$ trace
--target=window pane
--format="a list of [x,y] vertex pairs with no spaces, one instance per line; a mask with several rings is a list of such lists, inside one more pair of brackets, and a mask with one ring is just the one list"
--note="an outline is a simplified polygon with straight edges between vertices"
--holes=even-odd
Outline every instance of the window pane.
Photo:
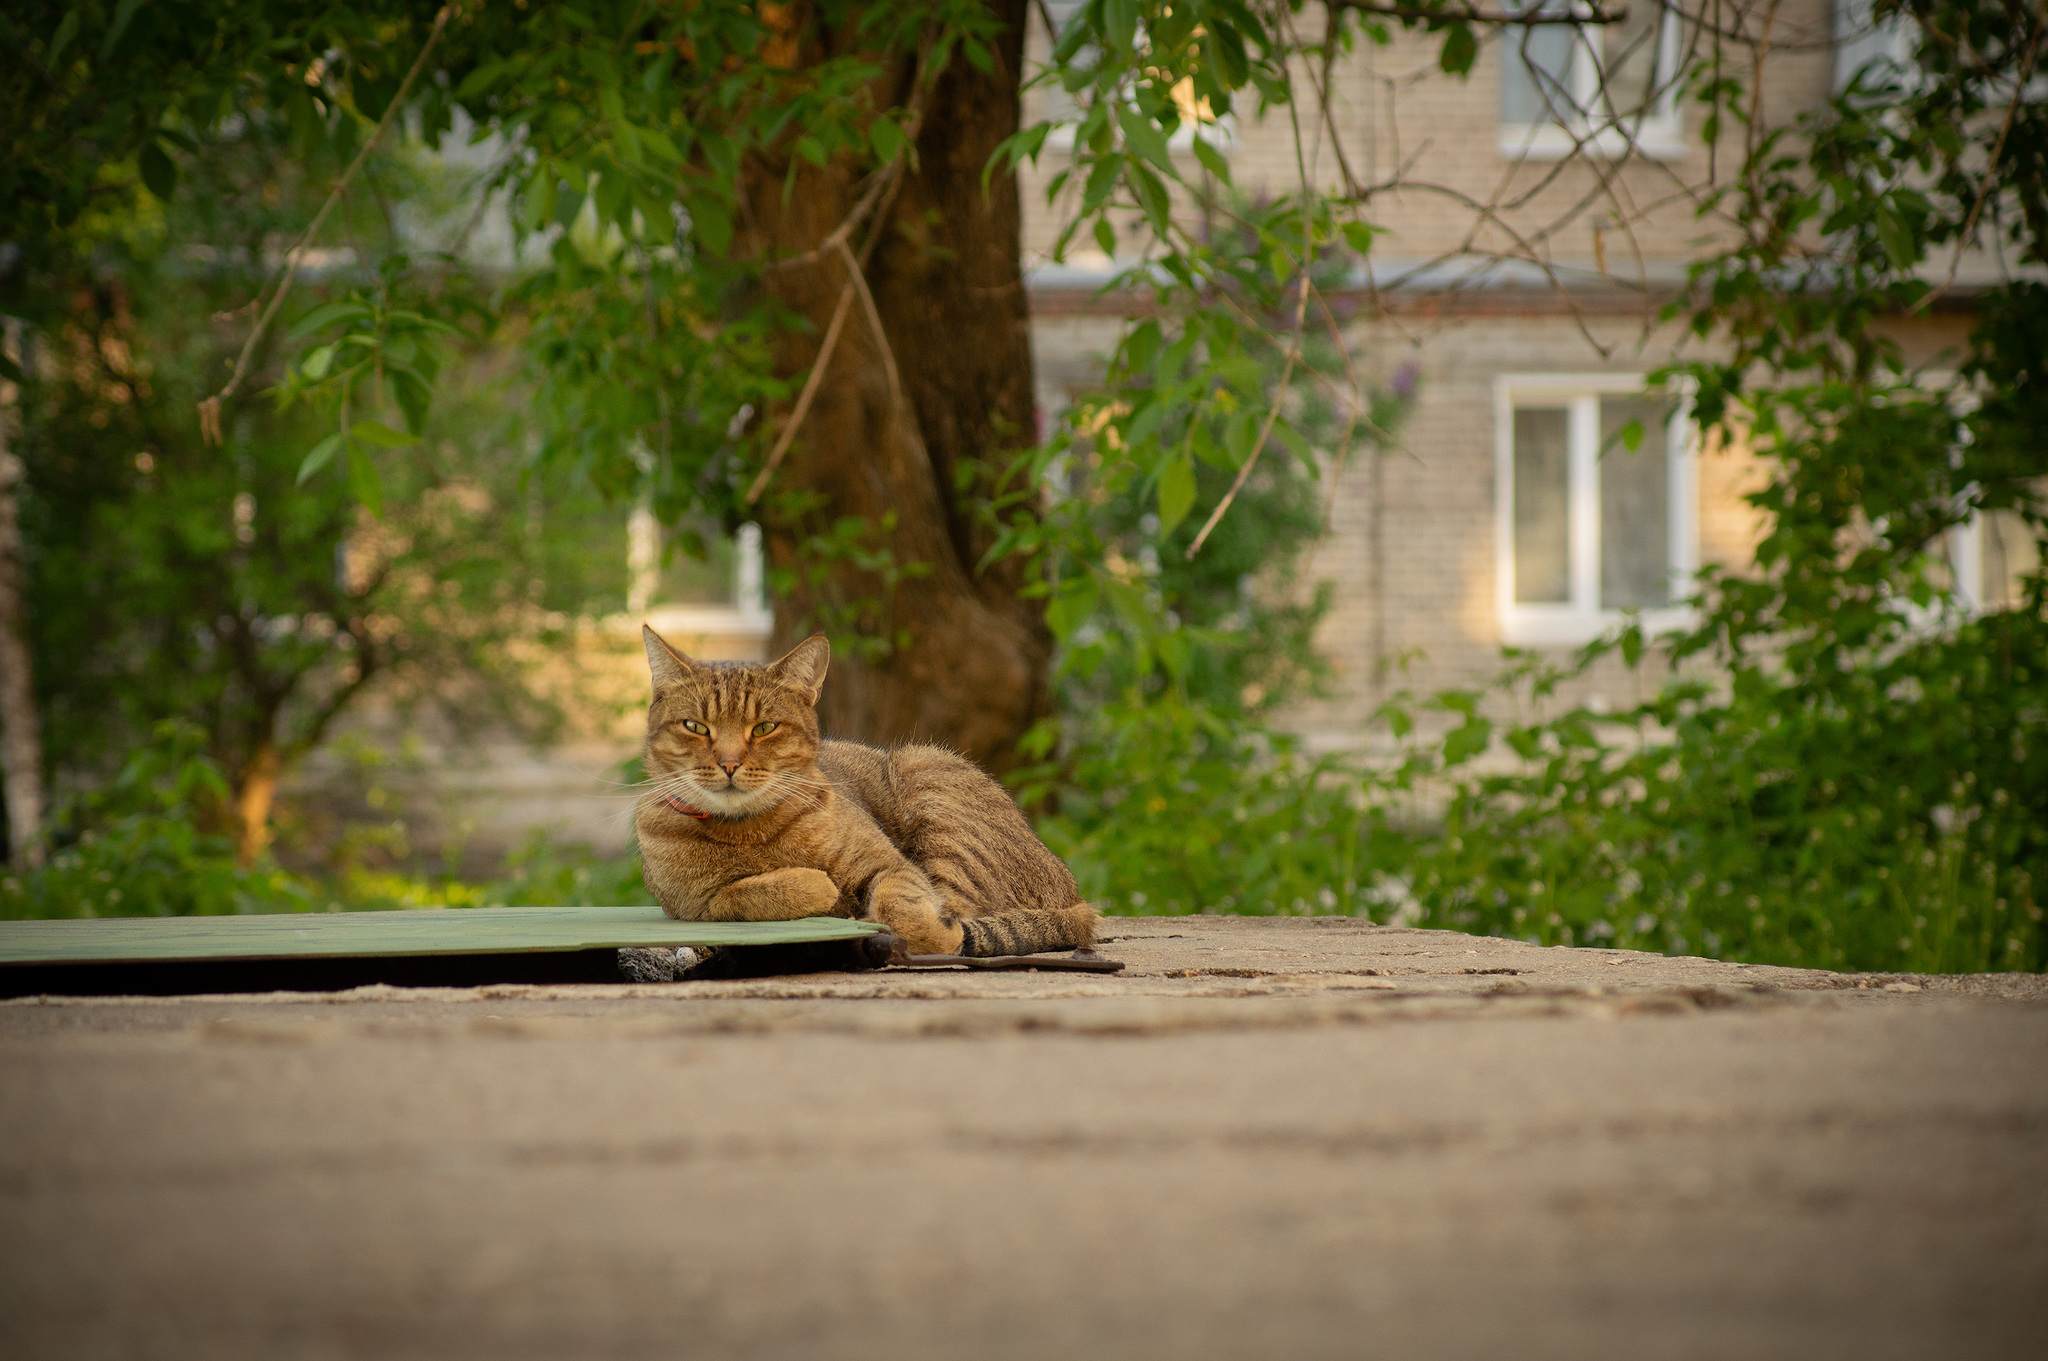
[[[1568,25],[1537,25],[1506,32],[1502,39],[1501,74],[1501,122],[1513,125],[1561,123],[1575,110],[1571,75],[1574,29]],[[1567,0],[1547,0],[1539,7],[1548,12],[1564,12]],[[1509,7],[1519,12],[1521,4]]]
[[1994,511],[1981,518],[1980,545],[1980,602],[1983,608],[1993,610],[2017,608],[2025,602],[2025,581],[2040,567],[2041,545],[2023,518],[2012,511]]
[[[1668,427],[1674,404],[1664,400],[1635,397],[1602,398],[1600,430],[1601,552],[1600,606],[1607,609],[1648,608],[1671,604]],[[1633,453],[1621,442],[1620,434],[1630,422],[1640,423],[1643,437]]]
[[1514,413],[1514,460],[1513,467],[1515,600],[1519,603],[1569,603],[1568,432],[1567,412],[1562,409],[1517,409]]
[[691,516],[662,534],[663,561],[660,565],[655,603],[716,605],[725,606],[733,604],[737,556],[733,539],[707,517]]
[[1608,108],[1615,117],[1631,119],[1651,111],[1658,94],[1657,69],[1663,8],[1653,4],[1628,5],[1624,21],[1601,30],[1603,90]]

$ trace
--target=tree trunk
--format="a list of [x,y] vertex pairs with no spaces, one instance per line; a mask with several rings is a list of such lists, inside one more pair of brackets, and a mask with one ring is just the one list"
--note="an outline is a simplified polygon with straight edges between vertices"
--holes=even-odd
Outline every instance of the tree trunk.
[[271,838],[268,820],[281,777],[283,762],[276,747],[266,742],[258,746],[242,772],[234,800],[237,823],[237,845],[238,861],[243,868],[251,868]]
[[[975,570],[993,536],[973,519],[974,498],[988,489],[975,464],[997,471],[1037,438],[1027,312],[1022,280],[1018,189],[1014,175],[996,173],[983,193],[982,173],[995,146],[1018,128],[1025,0],[990,0],[1007,29],[986,75],[957,56],[926,97],[916,160],[877,222],[862,225],[854,244],[881,233],[864,272],[882,325],[880,336],[857,294],[801,432],[762,505],[769,560],[796,569],[797,585],[778,605],[775,644],[785,648],[816,628],[833,633],[836,656],[820,709],[827,733],[879,744],[918,739],[947,745],[998,771],[1015,764],[1016,739],[1049,709],[1047,676],[1052,644],[1037,602],[1018,598],[1025,574],[1016,560]],[[749,164],[742,177],[741,250],[759,259],[812,252],[843,222],[864,186],[842,158],[820,169],[801,162],[793,192],[784,194],[788,162]],[[778,368],[793,376],[811,368],[849,275],[843,254],[768,273],[767,289],[814,325],[779,341]],[[915,66],[906,58],[884,77],[878,104],[908,100]],[[824,498],[818,510],[791,509],[793,492]],[[830,536],[851,517],[865,526],[851,541]],[[890,355],[900,376],[900,398],[889,378]],[[891,584],[887,565],[908,571]]]
[[10,395],[0,396],[0,782],[4,782],[10,862],[17,869],[40,867],[44,863],[42,762],[39,720],[34,688],[32,656],[27,640],[23,548],[18,515],[18,490],[24,474],[23,462],[7,448],[13,403]]

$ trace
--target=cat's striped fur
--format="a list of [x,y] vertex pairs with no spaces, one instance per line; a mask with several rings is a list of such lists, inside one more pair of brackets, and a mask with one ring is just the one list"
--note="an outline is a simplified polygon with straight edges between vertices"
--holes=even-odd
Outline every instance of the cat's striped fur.
[[654,682],[645,757],[650,786],[635,815],[647,885],[671,918],[701,920],[780,920],[813,915],[859,916],[882,922],[916,953],[1015,954],[1075,948],[1092,943],[1096,916],[1063,863],[1039,841],[1005,790],[971,762],[939,748],[914,744],[886,750],[819,738],[815,707],[829,661],[829,643],[818,635],[770,665],[695,662],[645,628],[644,637]]

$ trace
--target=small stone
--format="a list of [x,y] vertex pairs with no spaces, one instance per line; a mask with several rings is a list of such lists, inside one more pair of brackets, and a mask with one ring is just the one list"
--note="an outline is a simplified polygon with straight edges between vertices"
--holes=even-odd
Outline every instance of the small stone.
[[1922,990],[1921,985],[1908,982],[1893,982],[1883,985],[1883,990],[1892,992],[1907,993],[1914,993]]

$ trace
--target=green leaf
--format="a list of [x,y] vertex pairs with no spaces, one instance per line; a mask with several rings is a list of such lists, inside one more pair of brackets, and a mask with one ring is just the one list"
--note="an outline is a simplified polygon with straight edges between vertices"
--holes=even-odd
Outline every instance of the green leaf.
[[1881,246],[1894,269],[1901,271],[1910,269],[1919,256],[1918,245],[1911,230],[1899,216],[1886,207],[1879,207],[1875,214],[1875,225]]
[[1196,501],[1196,480],[1192,462],[1186,455],[1177,453],[1166,464],[1162,470],[1158,487],[1159,538],[1163,542],[1187,515]]
[[528,230],[538,230],[550,220],[554,211],[556,192],[556,177],[552,164],[544,163],[537,169],[528,184],[523,201],[523,217]]
[[1060,593],[1049,602],[1046,611],[1047,625],[1057,637],[1066,641],[1094,612],[1098,602],[1098,589],[1093,576],[1085,571],[1061,584]]
[[666,163],[673,164],[682,160],[682,154],[673,141],[666,133],[656,127],[637,128],[638,137],[646,148]]
[[892,162],[908,143],[908,139],[899,125],[892,119],[885,116],[876,118],[869,128],[869,141],[879,161],[886,165]]
[[1257,409],[1247,407],[1237,412],[1225,428],[1224,443],[1232,470],[1241,466],[1249,455],[1256,437],[1256,428],[1263,415]]
[[[1246,83],[1250,75],[1250,66],[1241,38],[1233,29],[1222,27],[1211,31],[1205,39],[1205,50],[1208,64],[1222,76],[1225,87],[1235,89]],[[1217,101],[1212,97],[1211,102],[1213,108]]]
[[332,460],[335,455],[343,446],[344,436],[337,432],[319,441],[309,453],[299,468],[296,479],[296,484],[302,486]]
[[1277,419],[1273,427],[1273,436],[1296,456],[1305,470],[1315,474],[1319,468],[1313,449],[1306,438],[1287,419]]
[[77,34],[80,20],[78,10],[74,8],[67,11],[58,27],[43,58],[44,66],[56,70],[63,53]]
[[1136,162],[1129,162],[1130,180],[1140,205],[1155,233],[1163,239],[1169,235],[1170,225],[1171,198],[1163,182],[1145,166]]
[[1344,238],[1351,249],[1361,255],[1369,254],[1377,230],[1368,224],[1357,222],[1346,222],[1342,228]]
[[1152,120],[1128,107],[1120,107],[1117,111],[1117,118],[1127,146],[1172,178],[1179,179],[1178,173],[1173,165],[1166,137]]
[[629,224],[631,205],[631,185],[626,175],[621,170],[605,173],[598,181],[593,197],[600,223],[617,223],[623,231]]
[[1134,449],[1149,445],[1165,418],[1173,411],[1173,403],[1165,400],[1155,400],[1146,403],[1132,420],[1125,434],[1126,444]]
[[301,340],[327,327],[336,321],[351,318],[366,318],[373,314],[367,303],[344,301],[323,304],[312,309],[293,325],[287,336],[288,341]]
[[1462,75],[1469,73],[1477,56],[1478,45],[1471,26],[1462,22],[1453,25],[1446,31],[1444,44],[1439,57],[1440,68],[1447,74]]
[[1129,51],[1134,47],[1138,18],[1137,0],[1105,0],[1103,7],[1104,29],[1109,40],[1118,50]]
[[133,19],[144,0],[119,0],[112,24],[103,41],[99,56],[103,62],[111,54]]
[[1053,64],[1059,68],[1067,68],[1089,39],[1090,32],[1084,13],[1077,13],[1070,16],[1061,33],[1053,55]]
[[1193,139],[1193,148],[1195,156],[1200,164],[1226,186],[1231,184],[1230,168],[1227,160],[1221,153],[1198,136]]
[[1134,631],[1145,631],[1152,621],[1144,589],[1137,585],[1110,578],[1103,581],[1103,588],[1113,612],[1123,623]]
[[1632,624],[1621,634],[1620,643],[1623,658],[1627,666],[1633,668],[1638,665],[1645,651],[1645,642],[1641,627]]
[[1105,254],[1114,257],[1117,243],[1116,233],[1106,214],[1095,221],[1094,234],[1098,244]]
[[399,366],[387,366],[386,375],[390,379],[394,395],[410,429],[416,433],[424,430],[432,399],[432,389],[424,379],[410,368]]
[[1084,188],[1082,209],[1083,215],[1093,211],[1109,198],[1119,179],[1125,158],[1115,153],[1110,153],[1098,158]]
[[418,442],[417,436],[394,429],[375,420],[362,420],[355,423],[348,432],[351,440],[388,448],[406,447]]
[[352,495],[375,516],[381,519],[383,512],[383,503],[381,482],[368,450],[353,440],[347,442],[347,467],[349,488]]
[[1443,760],[1446,767],[1460,764],[1484,752],[1490,744],[1494,725],[1489,720],[1472,713],[1464,723],[1447,733],[1443,742]]
[[318,347],[307,352],[300,360],[299,368],[301,375],[310,380],[318,381],[326,375],[336,351],[336,346],[331,344]]
[[156,142],[152,141],[142,148],[138,160],[141,179],[151,194],[161,202],[168,202],[174,193],[177,177],[176,166]]
[[730,209],[718,199],[706,194],[692,194],[687,200],[691,221],[691,235],[705,252],[713,256],[724,256],[730,244],[733,229]]

